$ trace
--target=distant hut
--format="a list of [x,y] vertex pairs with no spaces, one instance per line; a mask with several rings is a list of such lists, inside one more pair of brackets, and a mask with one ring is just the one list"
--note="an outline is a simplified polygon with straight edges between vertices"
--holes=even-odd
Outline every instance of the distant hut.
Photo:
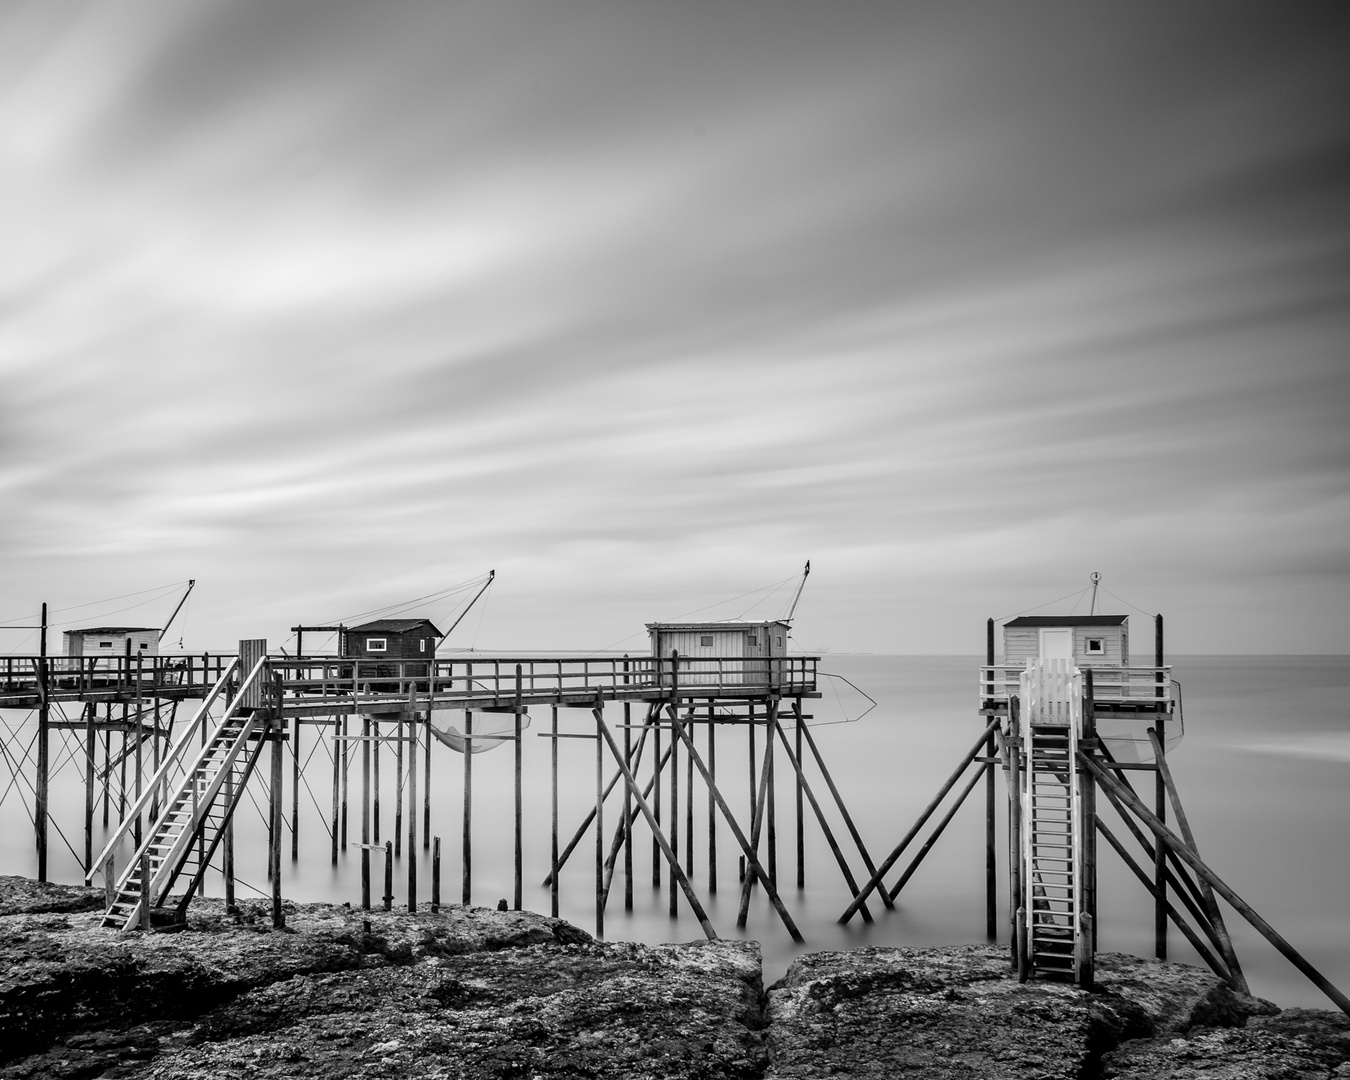
[[356,626],[344,628],[341,633],[340,653],[345,658],[380,660],[431,660],[434,656],[437,644],[443,635],[428,619],[380,619]]
[[781,664],[770,663],[773,659],[785,657],[790,624],[784,620],[754,621],[733,620],[718,622],[659,622],[647,624],[653,657],[669,659],[673,651],[679,654],[679,681],[681,685],[776,684],[781,676]]
[[1069,659],[1078,667],[1129,667],[1128,617],[1123,615],[1071,615],[1067,616],[1022,616],[1005,623],[1003,628],[1004,664],[1008,666],[1023,665],[1027,660],[1044,659]]
[[157,655],[159,642],[162,632],[160,628],[128,627],[96,627],[62,632],[66,657],[107,656],[125,656],[129,642],[131,655]]

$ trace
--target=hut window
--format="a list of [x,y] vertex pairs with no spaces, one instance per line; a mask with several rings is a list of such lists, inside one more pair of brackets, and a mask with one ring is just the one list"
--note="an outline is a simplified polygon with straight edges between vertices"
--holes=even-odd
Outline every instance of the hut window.
[[366,650],[369,652],[385,652],[387,649],[387,639],[383,638],[366,638]]
[[144,649],[148,647],[148,643],[144,641],[138,643],[138,649]]
[[419,639],[419,651],[425,654],[426,648],[426,643],[425,639]]
[[749,646],[757,646],[757,636],[753,634],[749,634],[747,638],[747,642]]
[[783,639],[781,635],[777,637],[777,644],[780,648],[783,644]]
[[699,640],[700,647],[712,647],[715,641],[711,635],[705,635],[700,637],[700,642]]
[[1086,641],[1086,651],[1090,654],[1104,654],[1104,639],[1100,638],[1088,638]]
[[112,648],[112,641],[102,641],[98,643],[98,647],[103,648]]

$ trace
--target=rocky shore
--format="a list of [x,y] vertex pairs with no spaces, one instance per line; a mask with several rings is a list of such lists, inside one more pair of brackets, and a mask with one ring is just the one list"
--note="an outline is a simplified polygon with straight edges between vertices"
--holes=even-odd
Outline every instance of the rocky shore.
[[1350,1077],[1350,1019],[1340,1013],[1291,1009],[1236,995],[1204,971],[1106,953],[1098,958],[1099,985],[1092,994],[1051,982],[1016,983],[1002,948],[876,949],[803,955],[778,984],[764,988],[757,945],[730,941],[660,946],[599,942],[566,922],[530,914],[453,906],[436,915],[355,911],[326,904],[286,905],[288,928],[274,932],[261,902],[227,916],[219,900],[194,903],[186,931],[119,936],[100,927],[100,893],[0,877],[0,1078],[428,1077],[435,1078],[629,1077],[1260,1078]]

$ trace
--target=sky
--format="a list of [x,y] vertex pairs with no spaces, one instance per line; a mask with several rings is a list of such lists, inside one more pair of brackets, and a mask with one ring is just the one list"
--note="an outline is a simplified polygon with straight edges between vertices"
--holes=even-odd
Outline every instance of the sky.
[[[786,614],[806,559],[813,567],[794,615],[797,650],[978,654],[987,617],[1086,610],[1088,574],[1103,574],[1097,611],[1166,614],[1170,648],[1183,653],[1350,653],[1350,9],[1336,3],[590,3],[99,2],[0,0],[0,622],[25,623],[48,601],[55,626],[163,623],[189,577],[198,583],[171,636],[195,652],[258,636],[285,647],[288,630],[437,595],[414,612],[450,622],[490,569],[497,579],[442,649],[643,650],[645,621]],[[32,651],[32,631],[6,630],[0,648]]]

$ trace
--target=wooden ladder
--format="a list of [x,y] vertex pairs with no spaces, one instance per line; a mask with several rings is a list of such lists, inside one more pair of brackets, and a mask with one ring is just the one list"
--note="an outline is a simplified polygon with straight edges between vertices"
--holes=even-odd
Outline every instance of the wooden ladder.
[[1081,677],[1069,661],[1051,660],[1031,663],[1021,680],[1023,742],[1026,757],[1022,778],[1022,830],[1019,846],[1025,902],[1025,947],[1020,966],[1022,978],[1037,973],[1068,975],[1081,982],[1090,970],[1091,943],[1084,917],[1082,880],[1084,828],[1077,752],[1081,721]]

